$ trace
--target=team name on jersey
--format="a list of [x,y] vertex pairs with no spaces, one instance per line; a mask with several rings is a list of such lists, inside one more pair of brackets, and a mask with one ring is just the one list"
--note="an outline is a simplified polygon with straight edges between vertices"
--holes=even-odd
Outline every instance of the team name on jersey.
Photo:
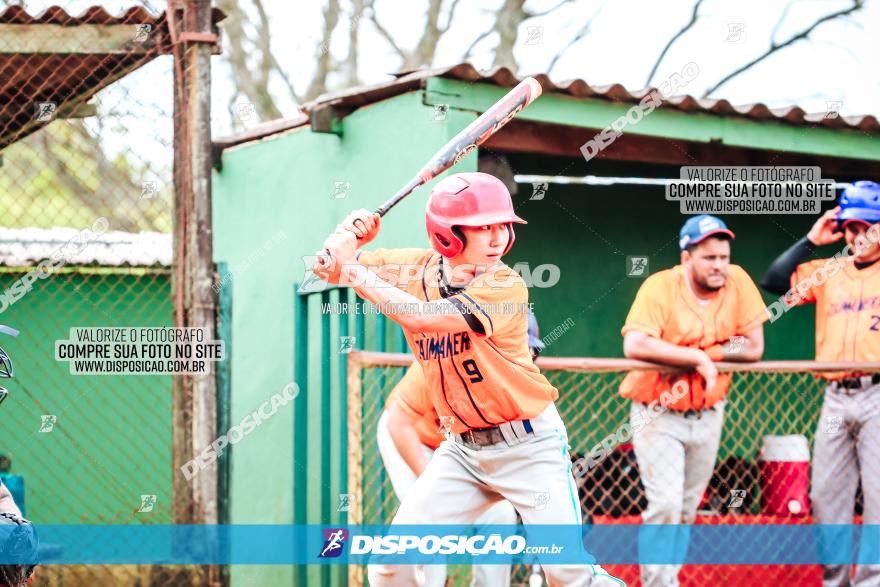
[[449,333],[430,335],[426,335],[417,340],[420,360],[428,360],[436,358],[446,358],[457,355],[472,348],[468,332],[459,332],[457,333]]
[[830,309],[829,316],[832,316],[842,312],[860,312],[864,310],[873,309],[880,307],[880,296],[867,297],[869,298],[859,299],[845,300],[838,302],[832,303]]

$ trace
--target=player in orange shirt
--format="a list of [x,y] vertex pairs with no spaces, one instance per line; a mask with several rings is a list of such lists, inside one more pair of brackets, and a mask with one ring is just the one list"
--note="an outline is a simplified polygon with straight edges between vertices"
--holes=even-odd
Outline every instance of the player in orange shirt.
[[[624,378],[620,388],[621,396],[632,399],[630,419],[634,449],[649,505],[642,516],[644,524],[691,524],[713,472],[722,429],[724,402],[730,383],[730,374],[719,374],[713,361],[758,361],[763,353],[763,323],[768,318],[760,293],[748,274],[739,266],[730,264],[732,233],[720,219],[707,215],[691,217],[680,230],[681,265],[650,275],[641,286],[622,329],[625,357],[693,369],[682,375],[661,374],[655,371],[632,371]],[[642,565],[642,582],[645,587],[678,585],[679,565]]]
[[[568,434],[555,406],[558,393],[532,362],[527,343],[527,288],[521,277],[501,261],[514,242],[513,223],[526,223],[513,212],[511,196],[500,179],[481,173],[462,173],[446,177],[434,185],[425,216],[432,249],[381,249],[357,254],[356,248],[371,241],[379,231],[380,217],[365,210],[353,211],[324,243],[336,264],[317,263],[313,270],[318,277],[354,287],[360,296],[378,305],[380,310],[401,326],[432,393],[432,400],[449,441],[442,443],[401,504],[392,524],[471,524],[494,503],[505,498],[513,504],[526,524],[567,524],[576,529],[582,522],[568,451]],[[561,585],[622,585],[595,564],[544,564],[549,581]],[[416,585],[417,565],[392,565],[369,568],[371,585]]]
[[[839,206],[827,212],[816,222],[807,235],[782,254],[770,267],[762,280],[762,287],[774,293],[783,294],[789,304],[816,303],[816,361],[877,362],[880,355],[880,231],[880,184],[860,180],[843,191]],[[847,373],[821,373],[828,381],[814,443],[811,492],[812,509],[817,522],[829,528],[853,523],[857,485],[861,482],[864,501],[864,525],[880,525],[880,375],[863,372]],[[829,565],[824,568],[823,586],[828,587],[851,585],[849,565]],[[836,243],[844,240],[852,255],[803,262],[817,247]],[[880,585],[880,565],[857,565],[854,586]]]
[[[384,466],[398,499],[402,500],[423,470],[442,441],[441,425],[432,403],[432,395],[416,361],[407,371],[386,399],[385,408],[377,426],[377,441]],[[475,565],[472,583],[475,587],[493,587],[510,584],[511,565]],[[516,511],[509,501],[503,500],[493,506],[477,520],[479,525],[512,525],[517,523]],[[446,580],[446,565],[430,565],[425,570],[425,587],[444,585]],[[538,356],[543,345],[537,334],[537,323],[533,313],[529,310],[529,346],[533,360]]]

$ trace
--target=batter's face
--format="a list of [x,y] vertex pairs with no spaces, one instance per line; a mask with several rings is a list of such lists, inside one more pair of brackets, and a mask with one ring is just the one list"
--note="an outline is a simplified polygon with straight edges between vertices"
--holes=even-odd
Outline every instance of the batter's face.
[[[854,259],[859,262],[866,262],[874,260],[880,257],[880,243],[876,242],[872,243],[868,237],[868,231],[871,225],[861,222],[846,222],[844,229],[844,236],[847,244],[854,255]],[[880,234],[880,225],[871,230],[871,234]]]
[[721,288],[725,284],[730,263],[730,240],[709,237],[694,247],[690,252],[683,251],[681,257],[682,264],[687,270],[693,285],[699,290],[706,292],[713,292]]
[[506,248],[510,238],[509,229],[506,223],[475,227],[461,227],[465,240],[464,250],[449,261],[452,266],[456,266],[460,264],[491,265],[498,262]]

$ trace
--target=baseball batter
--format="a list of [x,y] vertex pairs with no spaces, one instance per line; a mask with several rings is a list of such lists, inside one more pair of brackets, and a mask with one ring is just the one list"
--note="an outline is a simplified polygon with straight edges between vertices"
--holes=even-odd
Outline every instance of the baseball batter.
[[[791,288],[790,303],[816,303],[816,329],[815,354],[818,361],[874,362],[880,358],[880,246],[880,184],[861,180],[845,190],[837,207],[825,213],[804,237],[776,259],[762,279],[762,286],[773,293],[784,294]],[[813,450],[811,499],[814,517],[820,525],[853,524],[855,495],[860,480],[864,498],[864,524],[880,524],[880,375],[863,373],[825,373],[820,376],[828,380]],[[816,247],[839,242],[843,239],[853,254],[834,261],[837,271],[831,270],[828,258],[804,262]],[[850,566],[837,565],[824,568],[823,586],[838,587],[852,585]],[[880,586],[880,565],[858,565],[854,584],[859,587]]]
[[[360,296],[374,303],[401,326],[432,393],[432,402],[447,435],[401,503],[392,524],[472,524],[493,504],[505,498],[513,504],[525,524],[582,524],[568,452],[567,432],[554,404],[559,394],[534,365],[528,351],[526,310],[529,292],[521,277],[500,261],[514,243],[513,223],[526,223],[514,213],[511,197],[501,180],[483,173],[461,173],[444,178],[432,189],[425,217],[431,249],[382,249],[357,252],[357,248],[375,238],[380,228],[379,216],[362,209],[351,213],[323,245],[336,261],[334,265],[315,264],[316,276],[338,283],[354,285]],[[543,568],[551,585],[622,585],[597,565],[546,564]],[[370,583],[377,585],[417,585],[419,572],[413,564],[369,567]],[[372,274],[367,267],[383,268],[398,267],[402,276]],[[421,268],[419,278],[410,278],[411,267]]]
[[[383,462],[398,499],[402,500],[406,493],[426,467],[429,460],[442,441],[441,424],[432,402],[432,395],[417,363],[413,363],[386,399],[385,409],[377,425],[377,441]],[[479,565],[474,568],[472,586],[491,587],[510,584],[511,565]],[[492,506],[477,522],[482,525],[513,525],[517,523],[517,513],[510,502],[503,500]],[[425,568],[426,586],[443,586],[446,580],[446,570],[444,565],[430,565]],[[534,314],[529,311],[529,347],[533,359],[537,358],[544,345],[537,336],[537,324]]]
[[[730,374],[719,374],[713,361],[757,361],[763,353],[763,322],[768,319],[760,293],[748,274],[740,267],[730,263],[732,233],[721,219],[707,215],[691,217],[680,230],[681,263],[673,268],[655,273],[645,280],[638,292],[622,329],[625,356],[629,358],[692,368],[692,372],[674,376],[651,371],[632,371],[622,381],[619,394],[632,400],[630,421],[633,432],[633,445],[648,503],[642,515],[644,524],[693,524],[698,507],[713,472],[722,430],[724,402],[731,380]],[[680,565],[642,565],[642,584],[646,587],[677,586]],[[653,403],[663,409],[649,414],[648,405]],[[645,533],[643,544],[651,541]]]

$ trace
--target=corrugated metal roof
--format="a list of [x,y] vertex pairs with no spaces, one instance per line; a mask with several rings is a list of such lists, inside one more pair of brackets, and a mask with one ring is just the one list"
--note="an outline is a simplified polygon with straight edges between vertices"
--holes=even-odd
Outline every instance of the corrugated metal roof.
[[33,266],[45,259],[64,258],[67,265],[136,266],[159,266],[170,267],[172,262],[172,235],[155,232],[130,233],[119,231],[109,231],[99,235],[82,234],[79,229],[55,227],[50,229],[33,228],[13,229],[0,227],[0,264],[9,267],[22,267]]
[[[130,8],[117,15],[112,15],[99,6],[94,6],[75,16],[68,14],[62,7],[52,6],[34,17],[20,6],[11,6],[0,12],[0,24],[4,33],[0,37],[0,150],[42,127],[46,123],[37,120],[37,109],[44,111],[41,104],[54,103],[54,114],[64,115],[88,100],[103,88],[161,55],[170,52],[173,45],[168,30],[165,13],[154,14],[141,7]],[[225,17],[221,10],[213,9],[212,16],[214,25]],[[149,29],[142,38],[135,25],[148,25]],[[98,26],[115,28],[96,30]],[[57,25],[49,29],[40,25]]]
[[[393,80],[376,84],[360,86],[322,95],[301,107],[303,113],[308,114],[320,106],[331,105],[343,111],[350,110],[400,94],[425,87],[425,80],[431,77],[443,77],[470,82],[487,83],[503,87],[513,87],[523,79],[504,66],[481,72],[468,63],[462,63],[454,66],[398,72]],[[870,133],[880,133],[880,122],[874,115],[850,116],[827,116],[825,112],[810,114],[798,106],[771,108],[762,103],[735,106],[725,99],[701,99],[688,95],[668,97],[660,107],[688,112],[698,112],[721,116],[735,116],[760,121],[772,121],[804,126],[818,126],[835,129],[850,129]],[[622,84],[592,85],[581,79],[554,82],[545,74],[532,74],[546,93],[558,93],[580,98],[596,98],[612,102],[637,103],[655,88],[628,91]],[[299,117],[282,126],[284,130],[307,124],[306,119]],[[276,133],[270,132],[257,136],[250,131],[247,140],[259,139]],[[235,141],[241,134],[217,142],[237,144],[245,141]]]
[[0,23],[7,24],[56,24],[66,26],[74,26],[84,24],[155,24],[164,18],[164,13],[154,14],[143,7],[132,7],[115,16],[109,13],[101,6],[91,6],[77,16],[71,15],[59,6],[52,6],[35,16],[28,13],[24,7],[15,5],[9,7],[0,13]]

